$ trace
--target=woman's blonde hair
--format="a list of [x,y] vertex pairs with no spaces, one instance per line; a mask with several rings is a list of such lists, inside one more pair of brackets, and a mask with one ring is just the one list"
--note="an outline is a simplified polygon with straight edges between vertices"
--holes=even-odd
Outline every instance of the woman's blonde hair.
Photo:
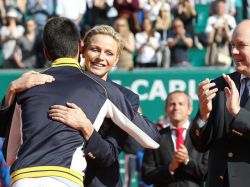
[[99,34],[104,35],[106,35],[112,37],[118,44],[118,49],[117,53],[120,57],[120,55],[123,49],[124,45],[123,41],[119,33],[114,30],[114,28],[108,25],[99,25],[95,26],[86,33],[83,40],[84,42],[84,46],[88,46],[92,37]]

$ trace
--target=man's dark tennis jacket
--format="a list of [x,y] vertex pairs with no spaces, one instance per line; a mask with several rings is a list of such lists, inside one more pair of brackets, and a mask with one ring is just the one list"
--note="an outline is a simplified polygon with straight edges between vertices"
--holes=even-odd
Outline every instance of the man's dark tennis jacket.
[[[123,94],[116,86],[104,81],[92,74],[81,70],[78,63],[72,59],[63,58],[55,61],[52,67],[43,73],[51,75],[56,79],[53,83],[38,86],[24,92],[17,96],[17,103],[13,119],[20,115],[22,119],[20,126],[21,132],[20,139],[21,143],[18,152],[17,158],[12,165],[11,169],[13,182],[22,178],[38,176],[46,176],[49,170],[50,175],[64,177],[73,181],[79,184],[82,183],[81,177],[86,166],[84,163],[83,152],[85,146],[83,137],[78,131],[60,123],[52,120],[48,116],[48,111],[49,107],[55,104],[59,104],[64,105],[68,102],[72,102],[78,105],[85,113],[97,131],[98,131],[105,117],[111,118],[114,123],[132,136],[145,147],[150,148],[158,148],[159,135],[152,129],[151,134],[147,135],[142,129],[149,128],[153,128],[150,124],[145,121],[142,116],[135,112]],[[7,110],[0,110],[0,116],[1,120],[0,125],[0,133],[8,139],[9,145],[14,142],[9,139],[13,133],[18,129],[13,127],[7,120],[12,119],[8,116],[3,116]],[[9,148],[7,148],[7,162],[8,160],[8,152]]]

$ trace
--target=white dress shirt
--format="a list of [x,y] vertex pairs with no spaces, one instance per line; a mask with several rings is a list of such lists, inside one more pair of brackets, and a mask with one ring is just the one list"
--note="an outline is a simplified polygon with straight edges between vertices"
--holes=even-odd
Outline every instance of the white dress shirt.
[[[176,152],[176,137],[177,139],[176,133],[176,129],[175,131],[176,127],[170,122],[171,136],[174,146]],[[188,129],[190,125],[190,121],[188,120],[187,120],[182,127],[183,128],[185,128],[185,131],[184,129],[182,136],[183,134],[184,141],[185,141],[187,133],[187,129]]]

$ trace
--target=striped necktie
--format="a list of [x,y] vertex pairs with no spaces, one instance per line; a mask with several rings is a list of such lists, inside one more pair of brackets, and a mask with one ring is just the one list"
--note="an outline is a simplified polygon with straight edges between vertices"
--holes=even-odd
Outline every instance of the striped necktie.
[[244,105],[248,99],[249,95],[249,90],[248,86],[249,78],[244,78],[243,80],[245,83],[245,87],[240,100],[240,106],[244,106]]

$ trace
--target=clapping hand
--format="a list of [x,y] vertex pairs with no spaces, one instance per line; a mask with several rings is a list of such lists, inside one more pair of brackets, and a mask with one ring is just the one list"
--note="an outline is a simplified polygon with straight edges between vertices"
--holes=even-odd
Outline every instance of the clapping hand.
[[210,81],[209,79],[206,79],[198,85],[198,95],[200,106],[200,117],[201,119],[206,121],[207,120],[209,116],[211,111],[212,111],[212,100],[216,95],[217,90],[218,92],[218,88],[213,88],[215,85],[215,83]]
[[227,83],[228,83],[229,87],[225,87],[224,89],[227,100],[226,101],[226,105],[227,109],[232,116],[236,116],[240,110],[240,98],[238,90],[234,82],[230,77],[230,76],[223,74],[223,77]]

